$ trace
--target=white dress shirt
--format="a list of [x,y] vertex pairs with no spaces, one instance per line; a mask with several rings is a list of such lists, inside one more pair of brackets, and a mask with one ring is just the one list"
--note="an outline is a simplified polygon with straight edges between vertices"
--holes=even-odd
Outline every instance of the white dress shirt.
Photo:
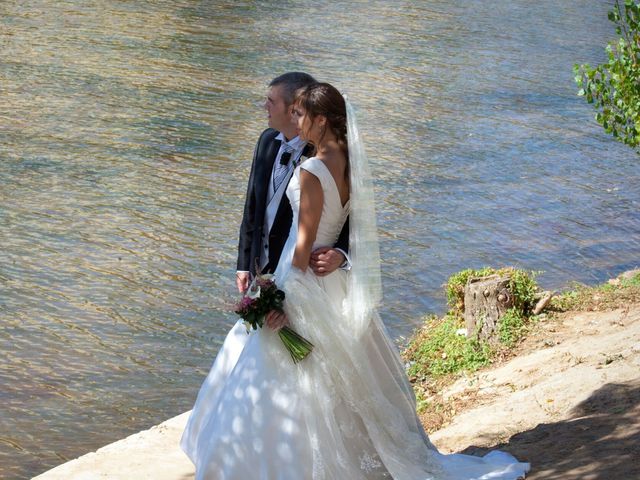
[[[269,252],[268,237],[284,194],[295,167],[301,156],[306,144],[299,136],[287,141],[283,134],[279,133],[276,139],[281,142],[280,147],[275,159],[269,181],[269,185],[267,195],[267,202],[262,233],[261,257],[259,265],[261,269],[267,265],[269,257]],[[286,168],[288,172],[276,191],[274,188],[274,177],[277,169]],[[285,165],[280,165],[280,159],[285,151],[292,151],[290,161]]]

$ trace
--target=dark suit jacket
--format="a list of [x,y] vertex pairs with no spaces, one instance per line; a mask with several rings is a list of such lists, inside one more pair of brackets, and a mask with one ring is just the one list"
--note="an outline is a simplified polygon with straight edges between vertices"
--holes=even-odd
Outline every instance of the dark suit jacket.
[[[267,203],[268,188],[274,162],[280,147],[280,141],[276,140],[278,134],[276,130],[269,128],[262,133],[255,148],[246,196],[243,217],[240,229],[238,251],[237,271],[249,271],[255,275],[256,265],[260,259],[263,235],[268,235],[269,255],[269,263],[265,270],[274,270],[277,265],[290,230],[292,219],[292,210],[287,196],[283,195],[270,232],[263,232],[264,219]],[[348,219],[335,246],[348,252],[348,234],[349,230]]]

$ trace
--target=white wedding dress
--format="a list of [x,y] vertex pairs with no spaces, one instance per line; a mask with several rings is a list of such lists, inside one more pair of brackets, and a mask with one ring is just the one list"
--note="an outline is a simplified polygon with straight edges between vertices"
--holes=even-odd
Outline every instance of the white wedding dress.
[[309,158],[296,168],[287,190],[293,211],[292,229],[275,274],[277,283],[286,293],[285,310],[292,328],[316,345],[313,352],[297,365],[293,363],[277,334],[266,327],[248,334],[241,320],[230,331],[199,393],[180,444],[196,466],[196,480],[349,480],[366,479],[425,480],[518,479],[530,468],[505,452],[493,452],[482,458],[458,454],[442,455],[430,443],[415,412],[415,399],[396,349],[376,314],[364,333],[355,333],[346,300],[348,272],[338,270],[325,277],[316,277],[309,268],[306,273],[291,267],[297,232],[301,168],[319,178],[324,194],[323,209],[314,247],[333,246],[349,213],[349,203],[343,206],[334,179],[321,159]]

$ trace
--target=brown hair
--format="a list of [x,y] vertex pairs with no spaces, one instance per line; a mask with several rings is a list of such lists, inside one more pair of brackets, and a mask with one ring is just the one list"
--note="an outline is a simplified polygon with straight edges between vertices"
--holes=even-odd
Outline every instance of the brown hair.
[[288,72],[273,79],[269,84],[270,87],[281,85],[285,103],[288,107],[292,104],[295,98],[296,91],[309,85],[318,82],[310,75],[303,72]]
[[302,106],[311,120],[320,115],[326,116],[327,124],[323,133],[322,138],[328,127],[333,132],[342,151],[348,160],[347,125],[346,105],[343,97],[337,89],[328,83],[314,83],[298,91],[298,92],[294,103]]

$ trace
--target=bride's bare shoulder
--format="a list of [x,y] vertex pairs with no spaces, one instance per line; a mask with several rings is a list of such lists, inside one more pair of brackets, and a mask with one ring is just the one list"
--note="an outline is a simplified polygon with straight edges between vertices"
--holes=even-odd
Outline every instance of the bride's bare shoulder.
[[346,166],[347,161],[345,155],[341,151],[337,150],[333,150],[325,152],[318,152],[316,156],[328,169],[335,178],[339,178],[343,176]]

